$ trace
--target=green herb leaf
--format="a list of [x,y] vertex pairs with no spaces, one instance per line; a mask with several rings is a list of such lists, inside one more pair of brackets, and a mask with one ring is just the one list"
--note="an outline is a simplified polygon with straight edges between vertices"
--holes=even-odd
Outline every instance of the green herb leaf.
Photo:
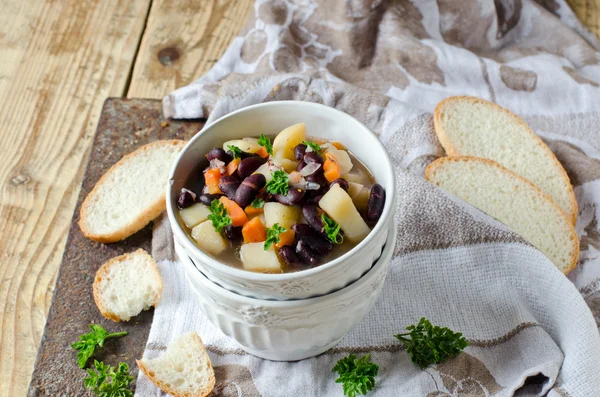
[[211,202],[210,209],[211,214],[207,215],[207,219],[211,220],[214,230],[220,233],[224,228],[232,223],[232,221],[227,211],[224,206],[219,200],[216,199]]
[[254,199],[250,205],[254,208],[263,208],[263,207],[265,203],[263,199],[258,197]]
[[111,366],[98,361],[94,360],[95,369],[87,369],[88,375],[83,381],[86,388],[92,390],[98,397],[133,397],[133,393],[128,388],[128,386],[134,378],[129,373],[129,369],[127,364],[123,362],[119,363],[116,369]]
[[103,347],[105,340],[108,339],[127,335],[127,332],[108,333],[102,326],[95,324],[91,324],[90,327],[93,330],[89,333],[78,336],[80,340],[70,345],[72,348],[78,350],[77,357],[77,361],[80,368],[84,368],[88,360],[93,354],[95,352],[96,346]]
[[279,235],[284,232],[288,231],[277,223],[275,223],[271,228],[267,228],[267,237],[264,243],[264,250],[267,251],[270,247],[272,244],[276,244],[279,243],[280,239]]
[[459,333],[454,332],[446,327],[433,326],[427,319],[421,318],[417,325],[411,325],[405,328],[410,332],[401,334],[394,335],[406,348],[407,353],[411,356],[412,361],[422,369],[430,364],[439,363],[447,358],[456,356],[469,345],[468,341]]
[[272,173],[272,178],[266,185],[266,192],[272,194],[276,194],[287,195],[289,189],[288,182],[288,174],[284,171],[278,170]]
[[324,212],[321,216],[324,226],[324,231],[330,241],[335,244],[341,244],[343,241],[343,236],[340,230],[340,225],[332,219]]
[[264,134],[261,134],[258,140],[258,144],[264,147],[269,155],[273,155],[273,146],[272,146],[270,138],[265,136]]
[[344,395],[350,397],[354,397],[358,394],[365,395],[368,391],[372,390],[375,385],[375,378],[379,369],[378,365],[370,361],[370,354],[366,354],[360,358],[353,354],[351,354],[338,361],[331,372],[337,372],[339,376],[334,382],[342,384]]
[[304,140],[302,143],[308,147],[309,147],[315,152],[318,154],[320,154],[322,150],[322,149],[320,146],[320,145],[313,141],[310,141]]
[[232,145],[228,145],[227,147],[231,152],[234,158],[234,159],[239,158],[241,158],[242,152],[242,151],[239,147]]

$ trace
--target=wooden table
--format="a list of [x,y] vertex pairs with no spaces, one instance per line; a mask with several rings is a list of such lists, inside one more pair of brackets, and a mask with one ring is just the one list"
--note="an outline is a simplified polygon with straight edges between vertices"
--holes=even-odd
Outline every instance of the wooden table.
[[[130,97],[157,98],[200,77],[218,60],[249,14],[253,0],[37,0],[0,0],[0,114],[0,190],[0,397],[24,396],[27,390],[65,244],[67,233],[102,104],[107,97]],[[569,0],[576,13],[593,32],[600,33],[600,0]]]

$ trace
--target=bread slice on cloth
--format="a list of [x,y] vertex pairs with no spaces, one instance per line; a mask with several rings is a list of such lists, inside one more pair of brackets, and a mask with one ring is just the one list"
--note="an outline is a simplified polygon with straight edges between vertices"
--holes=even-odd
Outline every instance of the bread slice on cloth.
[[445,99],[436,106],[434,117],[435,130],[442,145],[449,156],[472,156],[490,159],[527,179],[549,195],[558,206],[566,212],[572,223],[576,223],[578,209],[572,186],[565,170],[548,147],[527,125],[524,121],[509,111],[489,101],[473,97],[458,96]]
[[140,230],[166,209],[165,194],[169,172],[174,161],[186,142],[179,140],[163,140],[153,142],[144,146],[125,156],[105,173],[85,199],[81,207],[79,225],[85,236],[91,239],[101,242],[115,242],[126,238]]
[[200,336],[195,331],[179,336],[168,345],[166,351],[160,356],[154,359],[145,359],[137,360],[137,364],[141,371],[158,387],[163,391],[177,397],[204,397],[211,393],[215,384],[215,376],[210,360]]
[[438,186],[480,209],[509,227],[538,249],[552,261],[562,272],[567,273],[576,266],[579,254],[579,240],[570,219],[565,212],[554,203],[550,197],[529,181],[491,160],[472,157],[443,157],[430,164],[426,170],[426,179]]
[[97,271],[93,285],[93,292],[95,303],[103,316],[114,321],[129,321],[131,317],[138,315],[142,310],[146,310],[155,305],[159,302],[163,288],[162,278],[155,262],[151,256],[142,249],[113,258],[102,265]]

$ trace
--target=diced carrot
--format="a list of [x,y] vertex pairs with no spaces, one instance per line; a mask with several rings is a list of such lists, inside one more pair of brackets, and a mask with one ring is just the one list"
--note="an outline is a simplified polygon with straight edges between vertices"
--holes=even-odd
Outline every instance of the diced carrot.
[[336,148],[340,150],[345,150],[345,146],[340,142],[339,141],[335,141],[331,143],[333,144],[332,145]]
[[245,223],[242,229],[242,235],[245,243],[262,242],[266,240],[267,236],[267,230],[265,226],[261,221],[260,217],[256,217],[251,220]]
[[286,230],[288,231],[279,234],[279,241],[276,245],[277,248],[280,248],[286,245],[290,245],[293,244],[295,236],[295,232],[292,230]]
[[323,166],[325,178],[330,182],[336,179],[340,178],[340,167],[334,155],[328,152],[325,154],[326,158]]
[[239,158],[235,158],[237,159],[233,159],[227,166],[226,169],[227,175],[231,175],[234,174],[238,167],[241,161],[241,159]]
[[221,174],[218,168],[213,168],[208,170],[204,173],[205,183],[207,190],[209,194],[220,194],[222,193],[218,186],[219,186],[219,182],[221,177]]
[[257,153],[261,158],[265,158],[269,157],[269,154],[264,146],[261,146],[259,150],[256,151],[256,155]]
[[245,211],[247,215],[251,216],[260,214],[264,212],[264,209],[262,208],[255,208],[250,205],[243,210]]
[[232,221],[232,226],[236,227],[244,225],[248,221],[248,217],[244,211],[235,201],[231,200],[224,196],[221,196],[219,200],[223,204],[229,215]]

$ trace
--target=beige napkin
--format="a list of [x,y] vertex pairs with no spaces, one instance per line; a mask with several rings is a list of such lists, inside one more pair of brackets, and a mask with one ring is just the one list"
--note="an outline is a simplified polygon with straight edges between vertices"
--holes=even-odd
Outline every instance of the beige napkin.
[[[398,179],[398,245],[382,295],[373,311],[329,353],[296,363],[273,363],[244,354],[236,344],[210,325],[195,304],[179,264],[170,260],[167,224],[157,227],[154,243],[165,283],[165,296],[157,308],[145,355],[157,356],[173,336],[194,328],[204,338],[217,372],[217,396],[342,396],[341,389],[330,370],[338,359],[349,352],[369,352],[381,368],[373,396],[507,396],[511,395],[600,396],[600,336],[591,311],[600,319],[600,118],[599,41],[582,27],[564,1],[403,1],[331,0],[257,1],[249,22],[214,68],[198,81],[164,98],[164,114],[177,118],[209,117],[209,122],[243,106],[266,101],[294,99],[325,103],[355,116],[378,134],[392,156]],[[560,158],[573,182],[580,209],[577,227],[582,249],[579,265],[568,278],[557,271],[547,258],[488,216],[423,181],[423,168],[443,152],[432,129],[431,112],[438,101],[451,95],[474,95],[492,100],[522,116]],[[412,365],[392,336],[422,317],[463,332],[472,344],[461,356],[422,371]],[[160,395],[146,379],[140,375],[136,396]]]

